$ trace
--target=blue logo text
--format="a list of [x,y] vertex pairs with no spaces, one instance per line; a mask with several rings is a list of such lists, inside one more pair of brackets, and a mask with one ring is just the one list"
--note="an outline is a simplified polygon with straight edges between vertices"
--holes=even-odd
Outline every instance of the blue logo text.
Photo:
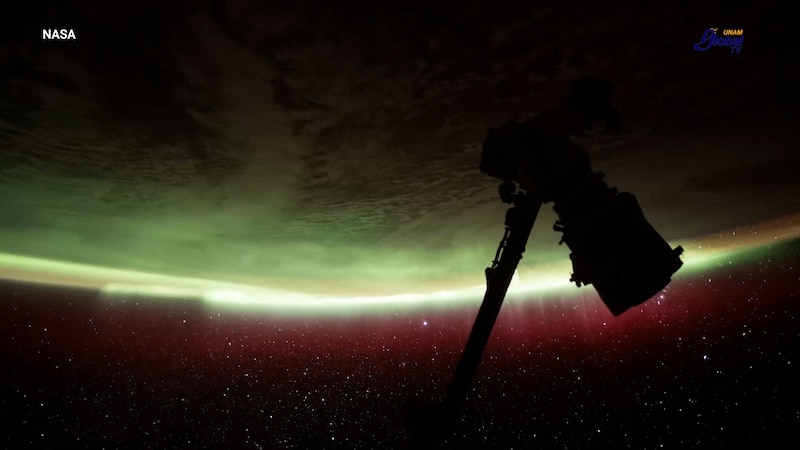
[[722,36],[717,34],[717,28],[710,28],[705,30],[699,42],[695,43],[693,47],[696,51],[705,51],[713,47],[729,47],[732,53],[740,54],[744,37],[742,29],[725,29]]

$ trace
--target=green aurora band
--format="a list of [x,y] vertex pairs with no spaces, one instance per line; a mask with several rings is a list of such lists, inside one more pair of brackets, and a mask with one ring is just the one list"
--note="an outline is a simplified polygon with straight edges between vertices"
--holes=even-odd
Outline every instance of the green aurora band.
[[[0,253],[0,278],[19,281],[99,290],[103,298],[113,301],[179,299],[203,301],[209,308],[240,312],[261,312],[273,315],[316,314],[364,314],[425,308],[442,309],[465,303],[473,305],[482,298],[485,287],[481,269],[471,278],[443,279],[439,285],[448,288],[437,288],[429,283],[420,283],[420,291],[409,293],[407,287],[412,284],[405,280],[394,288],[394,292],[385,289],[377,295],[327,295],[311,291],[307,286],[326,285],[318,280],[298,280],[294,288],[275,288],[261,280],[257,283],[238,282],[175,276],[110,268]],[[745,262],[764,257],[764,251],[800,236],[800,227],[794,217],[705,237],[681,242],[685,249],[684,266],[676,275],[675,279],[693,275],[700,271]],[[577,297],[589,291],[596,295],[591,287],[578,289],[568,281],[571,267],[568,258],[553,262],[521,266],[509,291],[508,298],[510,302],[546,301],[550,298]],[[338,287],[348,287],[346,281]]]

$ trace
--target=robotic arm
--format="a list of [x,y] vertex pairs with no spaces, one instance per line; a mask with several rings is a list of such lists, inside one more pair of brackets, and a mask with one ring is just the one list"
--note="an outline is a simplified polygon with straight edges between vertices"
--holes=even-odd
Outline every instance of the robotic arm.
[[681,265],[682,247],[672,249],[646,220],[634,196],[606,186],[603,173],[593,173],[587,152],[570,140],[569,136],[582,136],[594,121],[603,120],[611,131],[619,129],[621,120],[612,104],[613,86],[609,82],[592,78],[583,78],[573,82],[568,93],[563,96],[559,105],[522,123],[511,123],[489,131],[481,154],[480,171],[500,180],[500,201],[513,205],[506,213],[504,234],[491,267],[486,269],[487,289],[469,338],[443,402],[412,400],[405,405],[402,413],[412,448],[425,448],[446,437],[452,430],[460,414],[507,291],[522,255],[542,204],[552,202],[559,218],[553,229],[563,233],[562,243],[566,243],[572,252],[573,274],[571,280],[578,286],[592,284],[614,317],[644,302],[664,288]]

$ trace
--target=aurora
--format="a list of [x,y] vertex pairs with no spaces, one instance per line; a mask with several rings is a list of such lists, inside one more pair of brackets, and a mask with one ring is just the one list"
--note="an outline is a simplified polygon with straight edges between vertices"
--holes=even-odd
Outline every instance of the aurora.
[[[340,313],[366,315],[383,312],[424,308],[443,309],[457,305],[477,304],[485,288],[477,274],[473,278],[443,279],[435,283],[420,283],[418,291],[407,290],[414,285],[406,282],[383,284],[383,294],[369,294],[368,283],[353,283],[351,295],[343,295],[340,283],[326,295],[323,286],[331,280],[299,279],[291,288],[281,281],[281,287],[271,287],[269,280],[230,280],[193,278],[117,269],[6,254],[0,254],[0,277],[8,280],[95,289],[106,299],[179,299],[199,301],[212,308],[286,315],[323,315]],[[791,217],[684,241],[687,251],[684,261],[687,275],[741,257],[766,246],[777,245],[800,236],[800,219]],[[509,291],[509,300],[517,303],[536,298],[547,302],[547,293],[558,293],[558,297],[578,294],[579,289],[569,282],[570,263],[568,258],[547,263],[521,267]],[[313,290],[303,289],[309,285],[317,285]]]

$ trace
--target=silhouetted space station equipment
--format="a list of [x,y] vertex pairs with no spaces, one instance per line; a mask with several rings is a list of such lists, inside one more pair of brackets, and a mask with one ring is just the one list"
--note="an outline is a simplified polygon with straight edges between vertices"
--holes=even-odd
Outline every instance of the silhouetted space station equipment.
[[618,316],[630,308],[641,304],[666,287],[674,274],[682,265],[682,247],[672,248],[647,221],[635,197],[606,185],[603,174],[593,172],[587,152],[571,140],[570,136],[583,136],[595,122],[604,121],[607,129],[613,132],[621,127],[620,117],[612,102],[614,87],[609,81],[592,78],[574,80],[558,106],[545,111],[521,123],[512,122],[490,130],[483,145],[480,166],[481,172],[501,180],[498,191],[502,202],[513,205],[506,213],[504,234],[491,267],[486,269],[487,290],[463,353],[443,401],[439,402],[415,399],[405,404],[402,413],[412,448],[433,448],[451,433],[460,414],[488,340],[542,204],[551,202],[558,217],[553,229],[562,233],[561,243],[568,245],[573,268],[572,280],[577,286],[592,285],[612,314]]

